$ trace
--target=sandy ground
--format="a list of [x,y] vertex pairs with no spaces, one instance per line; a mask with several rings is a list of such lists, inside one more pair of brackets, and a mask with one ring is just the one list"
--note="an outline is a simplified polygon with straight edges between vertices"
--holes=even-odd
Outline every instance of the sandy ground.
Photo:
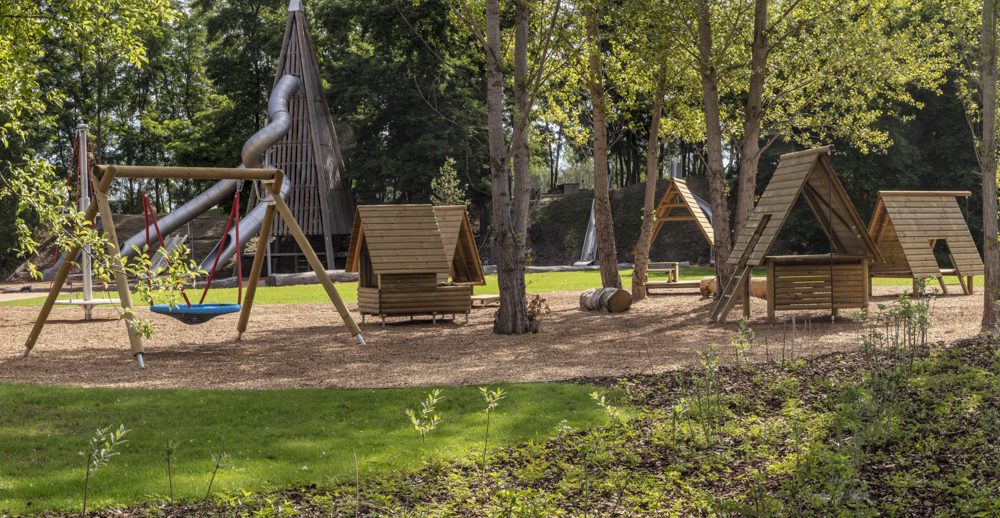
[[[474,310],[469,322],[409,323],[402,319],[384,329],[372,321],[362,327],[369,346],[355,346],[331,305],[256,306],[243,341],[235,341],[236,315],[229,315],[192,327],[156,314],[158,332],[146,345],[147,370],[138,370],[129,355],[124,327],[113,308],[95,309],[96,321],[83,322],[81,308],[56,307],[33,353],[24,360],[19,357],[38,308],[0,307],[0,382],[96,386],[237,388],[438,386],[527,381],[548,381],[678,369],[697,363],[699,354],[716,342],[724,361],[730,356],[729,342],[737,324],[716,325],[707,323],[711,302],[696,295],[662,295],[641,302],[624,314],[590,313],[578,309],[578,293],[555,293],[545,295],[553,312],[543,320],[540,334],[523,336],[501,336],[491,333],[493,308]],[[759,357],[801,356],[853,349],[858,343],[859,324],[843,317],[831,325],[829,315],[798,313],[795,344],[792,339],[791,313],[779,314],[779,324],[766,324],[766,301],[753,299],[753,315],[759,342],[752,353]],[[981,311],[982,295],[940,297],[933,305],[931,339],[949,341],[976,335]],[[888,302],[905,288],[876,287],[874,304]],[[731,315],[738,319],[739,307]]]

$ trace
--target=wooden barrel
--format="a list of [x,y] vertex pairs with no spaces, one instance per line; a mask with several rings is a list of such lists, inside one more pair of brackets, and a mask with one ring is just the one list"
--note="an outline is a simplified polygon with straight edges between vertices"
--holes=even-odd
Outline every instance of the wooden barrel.
[[602,310],[614,313],[625,312],[631,307],[631,296],[628,291],[615,288],[592,288],[583,292],[580,297],[580,304],[581,308],[593,311],[598,310]]

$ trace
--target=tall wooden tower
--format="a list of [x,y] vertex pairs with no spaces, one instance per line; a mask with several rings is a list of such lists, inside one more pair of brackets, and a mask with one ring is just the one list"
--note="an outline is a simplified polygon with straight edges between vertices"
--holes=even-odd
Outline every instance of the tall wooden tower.
[[[339,242],[351,233],[355,209],[349,185],[343,177],[344,166],[335,128],[323,90],[313,44],[300,0],[291,0],[274,84],[284,75],[292,74],[302,78],[303,88],[290,100],[289,111],[293,121],[288,134],[268,150],[266,157],[267,165],[284,171],[292,186],[287,202],[304,231],[315,243],[314,248],[324,251],[326,267],[333,270]],[[275,240],[270,249],[269,269],[278,264],[282,270],[289,269],[288,257],[294,258],[290,269],[297,271],[302,257],[283,222],[278,222],[273,229]],[[339,253],[346,256],[346,248]]]

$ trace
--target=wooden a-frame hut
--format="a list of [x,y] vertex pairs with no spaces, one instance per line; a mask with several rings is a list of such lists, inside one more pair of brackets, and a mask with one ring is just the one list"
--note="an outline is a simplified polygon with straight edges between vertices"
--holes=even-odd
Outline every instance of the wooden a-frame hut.
[[[710,248],[714,246],[714,231],[708,216],[699,204],[697,198],[690,190],[685,180],[674,178],[670,182],[665,193],[661,198],[654,211],[654,225],[650,234],[650,245],[655,241],[665,223],[673,222],[694,222],[707,242]],[[680,281],[679,276],[679,263],[673,262],[651,262],[648,269],[649,273],[667,273],[667,281],[647,281],[645,285],[646,290],[684,288],[696,288],[700,285],[698,281]]]
[[447,206],[437,206],[433,208],[442,239],[447,261],[451,265],[450,274],[440,274],[438,278],[440,283],[451,281],[458,284],[485,285],[485,276],[470,222],[464,205],[449,205]]
[[[868,233],[865,225],[834,171],[830,158],[831,146],[824,147],[781,155],[776,171],[745,225],[740,230],[728,264],[735,268],[733,276],[722,291],[711,316],[712,321],[724,321],[738,294],[742,295],[744,315],[749,317],[750,281],[752,268],[766,266],[768,270],[768,318],[772,321],[777,310],[829,310],[834,313],[843,308],[864,308],[868,306],[870,264],[881,259],[878,248]],[[803,198],[830,242],[831,253],[818,255],[768,256],[794,205]]]
[[471,309],[472,285],[448,284],[439,283],[439,278],[450,275],[452,268],[448,258],[434,209],[431,205],[382,205],[357,207],[347,263],[346,271],[359,273],[358,300],[361,315],[376,315],[383,319],[388,316],[432,315],[436,321],[437,315],[468,313]]
[[[964,294],[972,294],[974,276],[983,274],[984,266],[958,202],[958,198],[971,196],[970,191],[880,191],[868,230],[883,256],[883,260],[872,265],[871,272],[872,277],[913,277],[915,288],[918,278],[937,278],[944,293],[949,293],[943,275],[956,275]],[[953,268],[945,270],[940,267],[934,253],[936,244],[942,241],[946,243]]]
[[[336,245],[340,237],[348,235],[352,229],[354,206],[349,186],[343,176],[343,161],[329,107],[323,90],[314,48],[300,0],[290,0],[283,42],[276,69],[275,83],[286,74],[292,74],[302,78],[303,88],[288,102],[292,125],[286,136],[268,150],[266,160],[267,165],[283,170],[292,186],[287,201],[303,230],[317,249],[324,251],[324,263],[332,270],[335,266]],[[276,238],[269,251],[269,271],[274,267],[298,271],[302,260],[301,250],[290,238],[290,229],[280,220],[275,226],[273,234]]]

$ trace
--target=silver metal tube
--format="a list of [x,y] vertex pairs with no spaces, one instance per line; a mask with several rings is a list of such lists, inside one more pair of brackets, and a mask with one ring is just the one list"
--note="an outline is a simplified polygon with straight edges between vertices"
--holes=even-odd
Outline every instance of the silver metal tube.
[[[301,86],[301,80],[293,75],[285,75],[278,82],[271,94],[268,103],[269,123],[247,140],[243,147],[241,168],[261,168],[265,151],[287,134],[291,126],[291,118],[288,112],[288,102]],[[238,184],[238,180],[221,180],[188,202],[178,207],[158,220],[161,232],[165,235],[173,232],[191,220],[232,196]],[[261,203],[241,220],[240,231],[241,239],[251,239],[260,229],[266,203]],[[134,255],[133,245],[141,249],[145,242],[146,228],[123,243],[122,256]],[[219,260],[221,264],[235,253],[235,229],[231,229],[231,238],[227,237],[225,246]],[[216,254],[217,246],[201,263],[200,268],[205,269],[211,268]],[[290,183],[286,177],[280,193],[284,196],[290,189]],[[151,236],[156,232],[150,225],[149,231]]]

